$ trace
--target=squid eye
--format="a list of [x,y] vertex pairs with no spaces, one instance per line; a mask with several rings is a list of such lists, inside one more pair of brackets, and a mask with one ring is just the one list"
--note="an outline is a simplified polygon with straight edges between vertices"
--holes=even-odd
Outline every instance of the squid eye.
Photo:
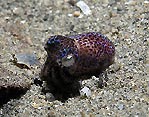
[[62,66],[69,67],[73,65],[75,61],[73,55],[74,54],[70,54],[66,56],[67,57],[62,58]]
[[64,57],[61,59],[57,59],[58,66],[59,65],[65,67],[69,67],[73,65],[75,61],[73,55],[74,54],[68,54],[68,55]]

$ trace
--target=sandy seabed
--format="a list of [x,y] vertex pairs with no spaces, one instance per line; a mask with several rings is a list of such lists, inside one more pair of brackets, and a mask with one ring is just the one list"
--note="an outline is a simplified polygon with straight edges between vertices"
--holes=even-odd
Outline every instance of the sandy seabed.
[[[91,14],[87,16],[75,5],[74,6],[65,0],[24,0],[1,0],[0,5],[0,58],[1,68],[0,66],[1,79],[0,88],[3,84],[3,80],[5,80],[5,85],[10,86],[14,85],[18,88],[30,87],[25,94],[18,98],[12,99],[0,107],[0,116],[5,117],[34,117],[73,116],[92,116],[101,117],[105,116],[130,117],[145,117],[149,116],[149,52],[148,48],[149,40],[149,1],[145,0],[84,0],[91,10]],[[51,102],[46,95],[41,92],[41,87],[36,85],[32,82],[34,78],[39,78],[40,69],[46,58],[46,53],[44,49],[44,43],[51,35],[65,35],[76,34],[86,32],[91,32],[93,31],[100,32],[108,37],[115,44],[116,52],[115,63],[107,69],[108,77],[107,86],[103,88],[99,88],[94,77],[91,78],[82,82],[83,86],[87,86],[91,91],[91,95],[88,97],[83,97],[81,96],[70,98],[64,103],[57,100]],[[27,53],[36,53],[40,63],[30,69],[21,69],[10,61],[12,54],[23,53]],[[79,12],[76,16],[76,11],[80,11],[80,15]]]

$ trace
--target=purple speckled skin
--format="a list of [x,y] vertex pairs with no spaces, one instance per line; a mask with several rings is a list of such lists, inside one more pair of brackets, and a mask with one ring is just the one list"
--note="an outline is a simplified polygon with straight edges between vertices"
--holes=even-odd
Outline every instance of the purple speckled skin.
[[41,72],[41,77],[49,82],[52,82],[58,85],[60,84],[59,81],[62,82],[70,82],[74,80],[87,79],[91,77],[93,75],[98,75],[112,64],[113,64],[114,60],[115,53],[115,49],[114,45],[108,38],[97,32],[90,32],[88,33],[81,34],[70,36],[60,36],[62,35],[53,36],[47,40],[47,42],[45,45],[45,49],[47,52],[48,56],[44,66]]

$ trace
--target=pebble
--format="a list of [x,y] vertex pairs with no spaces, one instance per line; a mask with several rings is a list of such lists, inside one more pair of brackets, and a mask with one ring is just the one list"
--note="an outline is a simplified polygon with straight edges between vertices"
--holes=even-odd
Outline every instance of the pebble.
[[13,13],[16,15],[22,14],[23,13],[23,9],[19,8],[20,7],[16,7],[13,9]]
[[131,5],[136,5],[137,2],[134,0],[130,0],[124,4]]
[[119,104],[118,107],[119,110],[123,110],[124,109],[124,105],[123,104]]
[[46,93],[46,100],[48,100],[50,102],[54,101],[55,99],[52,93]]
[[144,3],[145,4],[149,4],[149,1],[147,0],[145,0]]
[[84,96],[90,97],[91,95],[91,90],[87,87],[86,86],[80,90],[80,94],[83,96],[86,95]]
[[79,17],[80,15],[80,11],[75,11],[73,14],[74,17]]

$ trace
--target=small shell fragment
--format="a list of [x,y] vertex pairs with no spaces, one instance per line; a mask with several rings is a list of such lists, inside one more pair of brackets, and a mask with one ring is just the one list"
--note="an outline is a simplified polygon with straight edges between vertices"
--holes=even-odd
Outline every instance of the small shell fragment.
[[90,15],[91,13],[91,11],[88,5],[83,1],[80,1],[76,3],[76,7],[77,5],[82,11],[85,15]]
[[39,62],[35,54],[33,52],[32,54],[28,53],[20,53],[15,55],[14,53],[12,56],[13,57],[11,61],[17,66],[21,68],[24,68],[29,69],[33,66],[39,63]]

